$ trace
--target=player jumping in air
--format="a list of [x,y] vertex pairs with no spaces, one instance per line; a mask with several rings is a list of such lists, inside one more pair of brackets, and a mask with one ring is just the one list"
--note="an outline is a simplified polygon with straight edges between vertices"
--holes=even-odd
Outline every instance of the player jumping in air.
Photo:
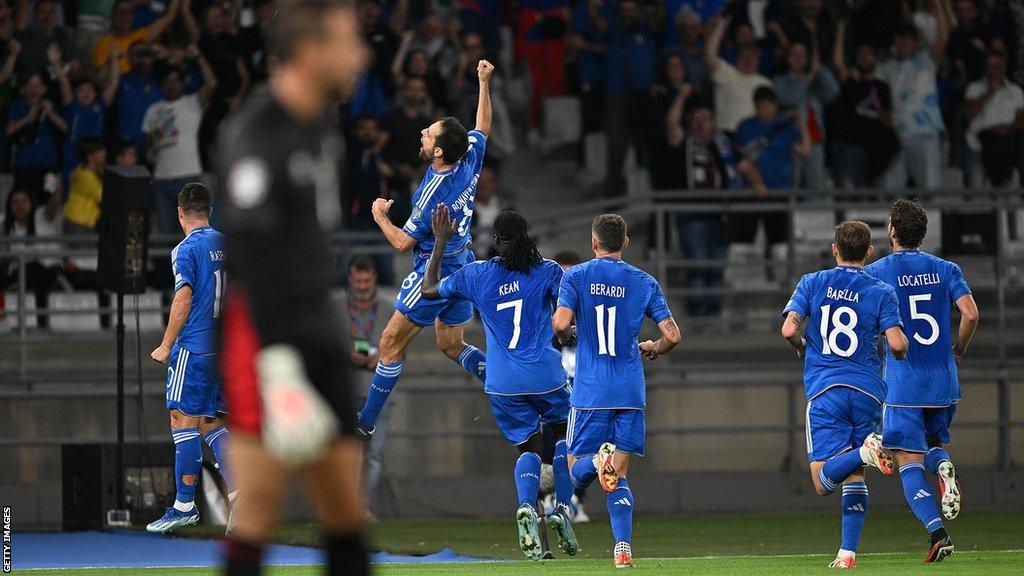
[[[907,503],[930,534],[930,543],[925,562],[936,562],[953,553],[955,547],[946,532],[924,471],[938,475],[942,515],[950,521],[960,513],[961,495],[954,467],[943,445],[950,442],[949,428],[961,396],[957,364],[964,355],[978,325],[978,308],[959,266],[919,250],[927,229],[927,214],[917,201],[899,200],[890,207],[889,234],[894,253],[867,267],[867,272],[895,288],[902,318],[911,334],[909,355],[904,362],[895,362],[891,353],[887,355],[885,377],[888,390],[882,417],[884,446],[892,451],[898,465]],[[961,315],[956,341],[950,333],[950,308],[955,305]]]
[[493,223],[493,243],[499,257],[467,264],[440,281],[439,274],[447,241],[457,230],[457,221],[451,220],[445,204],[438,204],[432,222],[435,242],[421,290],[423,298],[429,301],[460,298],[471,301],[480,312],[486,331],[489,374],[485,387],[494,419],[505,438],[521,451],[514,474],[519,506],[516,515],[521,549],[531,559],[540,559],[543,552],[535,506],[538,496],[544,440],[541,423],[549,425],[558,437],[553,462],[557,504],[548,521],[558,534],[559,546],[566,554],[576,555],[578,545],[571,523],[570,503],[574,489],[566,462],[566,443],[564,439],[569,406],[568,378],[562,366],[560,353],[554,348],[551,321],[563,273],[557,262],[542,258],[528,232],[527,222],[518,212],[510,211],[501,212]]
[[[615,213],[597,216],[592,225],[592,247],[596,258],[568,269],[563,277],[552,327],[563,345],[577,340],[576,374],[570,400],[567,448],[570,477],[575,485],[585,487],[597,478],[608,495],[607,502],[614,541],[614,561],[616,568],[633,566],[631,548],[633,497],[627,479],[630,454],[644,455],[646,392],[641,356],[653,361],[680,343],[681,335],[657,281],[648,274],[622,261],[622,253],[629,244],[625,220]],[[659,340],[637,343],[645,315],[658,323],[662,336]]]
[[805,361],[804,382],[808,401],[805,424],[811,478],[817,494],[827,496],[843,483],[841,504],[842,518],[841,544],[837,557],[829,566],[835,568],[853,568],[856,564],[856,552],[868,508],[868,490],[865,482],[864,465],[872,465],[888,476],[893,472],[892,455],[882,447],[882,440],[875,431],[878,427],[885,390],[876,345],[878,335],[884,333],[890,349],[897,359],[905,358],[908,348],[894,289],[864,272],[864,265],[872,251],[870,229],[864,222],[842,222],[836,228],[832,250],[837,267],[803,276],[783,312],[782,335]]
[[222,192],[230,279],[222,324],[222,361],[232,434],[232,463],[241,496],[236,507],[236,525],[224,547],[227,576],[258,576],[265,543],[274,536],[290,475],[302,477],[322,526],[321,542],[328,576],[366,576],[370,570],[362,533],[366,516],[359,478],[361,443],[357,437],[348,343],[331,293],[335,272],[331,235],[341,224],[340,179],[345,149],[331,112],[338,98],[352,94],[369,55],[359,30],[354,3],[334,0],[290,0],[279,3],[271,41],[275,64],[266,88],[252,95],[223,125],[218,142],[218,178]]
[[472,306],[468,300],[427,300],[422,297],[423,276],[427,262],[435,244],[430,219],[435,207],[444,203],[457,221],[456,233],[446,244],[441,270],[441,276],[447,276],[474,260],[473,252],[468,247],[471,241],[470,230],[477,184],[482,166],[492,115],[488,83],[495,67],[483,59],[478,64],[479,92],[475,129],[469,132],[453,117],[443,118],[421,131],[420,156],[430,164],[413,198],[413,210],[408,220],[401,229],[390,222],[387,215],[394,200],[376,199],[371,207],[374,219],[391,245],[401,253],[413,251],[413,270],[403,282],[395,306],[396,311],[381,335],[378,364],[363,407],[358,414],[359,432],[365,440],[372,435],[375,423],[400,375],[407,346],[424,327],[434,324],[438,346],[445,354],[484,383],[485,379],[485,354],[463,341],[464,326],[473,316]]
[[215,344],[225,283],[223,269],[223,236],[209,225],[211,206],[211,192],[201,183],[188,183],[178,194],[178,220],[186,236],[173,250],[171,256],[175,285],[175,293],[163,341],[150,355],[154,360],[167,365],[166,401],[175,448],[176,499],[163,516],[147,526],[147,531],[163,533],[196,523],[200,516],[194,500],[203,457],[201,435],[212,450],[229,492],[229,502],[234,500],[235,492],[225,459],[229,434],[222,421],[225,407]]

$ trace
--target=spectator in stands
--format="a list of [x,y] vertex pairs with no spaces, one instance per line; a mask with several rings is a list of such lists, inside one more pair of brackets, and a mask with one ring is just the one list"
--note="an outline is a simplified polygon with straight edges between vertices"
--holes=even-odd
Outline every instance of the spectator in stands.
[[432,67],[426,51],[422,49],[409,49],[415,37],[414,31],[407,31],[403,34],[400,46],[394,57],[391,67],[391,72],[394,85],[401,86],[405,78],[418,78],[424,81],[436,111],[442,114],[450,109],[448,105],[448,86],[436,68]]
[[922,47],[920,30],[912,24],[903,25],[896,34],[893,48],[894,58],[880,65],[876,75],[892,89],[894,125],[902,143],[902,151],[893,163],[887,176],[887,185],[891,187],[905,187],[909,175],[917,188],[936,189],[941,183],[941,140],[945,127],[940,109],[936,78],[937,67],[944,54],[948,38],[948,22],[940,0],[930,0],[933,14],[937,21],[937,38],[928,48]]
[[125,140],[117,140],[114,144],[111,152],[113,156],[115,166],[130,166],[138,164],[137,152],[133,142]]
[[116,67],[111,67],[112,78],[107,81],[118,84],[117,100],[118,138],[134,142],[137,154],[142,155],[145,150],[146,140],[142,127],[145,115],[150,106],[164,98],[153,70],[156,55],[153,49],[140,41],[132,44],[129,50],[130,72],[120,75]]
[[782,48],[788,48],[788,45],[800,43],[805,46],[811,58],[817,57],[821,61],[827,62],[831,61],[835,32],[827,13],[823,10],[823,0],[795,0],[792,4],[795,12],[791,18],[784,18],[782,27],[787,44]]
[[485,164],[481,170],[478,182],[475,200],[472,236],[478,240],[472,244],[478,258],[489,258],[495,255],[493,243],[486,240],[491,237],[494,220],[501,211],[508,209],[501,200],[499,193],[500,185],[499,179],[500,174],[495,164]]
[[98,139],[91,137],[83,137],[76,144],[78,151],[76,156],[83,159],[71,174],[68,198],[64,206],[64,229],[67,234],[93,234],[99,217],[102,195],[102,173],[106,165],[106,150]]
[[471,2],[459,2],[459,16],[464,34],[471,32],[478,34],[482,41],[487,52],[496,54],[501,48],[501,37],[500,33],[501,19],[501,2],[497,0],[475,0]]
[[418,141],[421,130],[432,123],[437,118],[428,94],[426,83],[422,79],[409,77],[404,80],[400,89],[397,105],[387,112],[382,120],[382,128],[388,135],[388,140],[382,151],[382,158],[394,169],[389,188],[395,192],[395,204],[391,210],[392,217],[402,222],[411,212],[411,183],[415,180],[422,163],[419,157],[419,151],[407,143]]
[[[65,185],[69,183],[71,172],[81,162],[77,152],[77,145],[84,138],[100,140],[105,136],[104,123],[107,109],[114,101],[117,89],[117,82],[112,81],[103,89],[102,97],[98,97],[98,89],[96,83],[88,76],[79,78],[72,86],[65,71],[60,50],[55,44],[49,47],[47,51],[48,58],[55,72],[60,93],[64,117],[68,126],[68,131],[62,145],[62,178]],[[115,59],[111,58],[108,65],[111,69],[110,79],[117,79]]]
[[967,131],[968,155],[966,182],[970,188],[982,188],[986,179],[994,187],[1005,187],[1013,184],[1013,170],[1017,162],[1018,154],[1017,137],[1024,125],[1024,93],[1020,87],[1009,80],[1006,75],[1006,54],[997,50],[991,50],[985,56],[985,77],[970,84],[965,91],[966,113],[969,123]]
[[[342,196],[342,206],[345,216],[343,220],[346,230],[357,232],[377,231],[377,227],[373,219],[371,208],[373,201],[378,198],[390,199],[389,179],[394,175],[394,169],[382,159],[381,151],[387,139],[380,126],[380,119],[365,113],[354,120],[346,140],[347,161],[346,168],[347,185]],[[372,256],[381,282],[389,285],[394,281],[390,252]],[[353,240],[349,244],[360,245],[384,246],[378,234],[374,234],[372,240],[366,242]]]
[[538,128],[541,120],[541,104],[544,97],[564,95],[566,89],[565,62],[566,37],[568,32],[569,4],[568,0],[521,0],[516,29],[516,53],[523,61],[529,73],[531,89],[527,120],[527,126],[531,143],[537,143],[539,136]]
[[[343,333],[352,344],[352,348],[349,352],[349,362],[356,369],[351,372],[356,379],[353,389],[364,395],[370,384],[378,362],[378,352],[381,334],[389,319],[393,309],[392,301],[377,292],[378,275],[372,259],[364,257],[353,258],[348,267],[347,284],[348,288],[341,296],[339,306]],[[375,432],[365,451],[365,496],[371,502],[380,478],[383,458],[383,449],[387,435],[389,415],[393,410],[387,409],[376,422]]]
[[74,56],[72,39],[67,30],[57,25],[57,3],[53,0],[37,0],[32,8],[33,16],[32,23],[18,32],[17,36],[23,48],[20,59],[20,67],[24,70],[35,72],[44,72],[52,62],[48,62],[47,53],[49,47],[54,46],[62,53],[72,56],[65,64],[71,70],[78,71],[80,64]]
[[12,103],[8,112],[8,120],[5,133],[13,140],[15,149],[13,166],[14,172],[14,188],[29,192],[38,203],[44,203],[43,190],[44,175],[57,167],[57,142],[61,135],[67,131],[68,126],[52,101],[46,97],[47,86],[40,73],[32,73],[27,78],[20,90],[22,98]]
[[400,44],[400,38],[388,23],[382,20],[381,0],[359,0],[360,22],[365,41],[373,53],[368,72],[370,82],[382,86],[386,94],[391,95],[396,91],[396,85],[392,83],[390,68]]
[[[199,48],[209,64],[217,80],[217,87],[210,99],[199,133],[202,160],[204,166],[211,166],[210,151],[220,124],[230,111],[238,107],[251,85],[251,77],[237,33],[223,5],[214,4],[206,8],[203,26],[198,43]],[[184,21],[189,22],[192,17],[186,17]]]
[[649,169],[651,186],[655,190],[669,190],[682,188],[678,175],[678,160],[672,152],[672,146],[667,144],[666,118],[671,108],[680,98],[684,101],[692,96],[697,99],[701,97],[698,90],[689,80],[683,57],[675,51],[666,53],[662,61],[657,78],[651,89],[651,108],[658,122],[651,130],[650,157]]
[[[764,189],[783,190],[793,188],[793,156],[808,157],[811,151],[811,143],[806,124],[800,121],[799,116],[791,114],[780,116],[778,98],[771,87],[760,87],[755,90],[754,98],[756,115],[741,122],[733,137],[741,149],[744,158],[755,164],[764,184],[759,188],[756,182],[752,183],[760,196],[764,195]],[[734,214],[730,219],[730,237],[732,242],[753,243],[759,223],[763,222],[766,234],[766,256],[769,256],[772,245],[787,242],[789,233],[789,216],[784,212],[767,212],[761,213]]]
[[577,70],[580,87],[581,97],[582,131],[584,135],[598,131],[602,128],[605,108],[607,69],[606,59],[608,35],[609,5],[605,0],[579,0],[572,9],[571,33],[568,45],[577,52]]
[[635,147],[639,164],[644,165],[647,159],[648,131],[652,123],[657,121],[650,109],[650,92],[654,79],[656,60],[656,44],[653,31],[643,19],[637,0],[621,0],[615,17],[610,21],[606,47],[607,77],[606,113],[607,151],[607,172],[605,182],[605,192],[607,196],[624,195],[627,191],[623,171],[626,155],[631,144]]
[[[60,222],[57,214],[59,207],[59,195],[55,194],[47,195],[45,204],[37,208],[33,195],[26,190],[15,188],[8,196],[3,214],[0,217],[3,235],[9,237],[32,237],[58,235]],[[56,285],[60,268],[53,258],[27,258],[24,268],[24,279],[26,288],[34,294],[37,312],[47,310],[48,295]],[[0,259],[0,291],[18,285],[21,272],[18,258]],[[10,248],[10,254],[30,252],[50,249],[52,246],[37,244],[12,244]],[[37,324],[41,329],[49,326],[48,315],[39,315]]]
[[217,80],[209,64],[196,45],[191,45],[188,54],[189,59],[198,63],[203,74],[203,86],[193,95],[185,95],[180,70],[172,68],[167,69],[159,82],[164,99],[151,105],[144,117],[142,128],[147,137],[147,146],[154,169],[154,182],[153,187],[161,231],[170,234],[178,232],[177,203],[178,193],[185,184],[200,179],[202,170],[198,145],[198,135],[203,113],[217,87]]
[[[677,93],[668,111],[665,121],[668,153],[675,167],[673,188],[695,191],[719,191],[737,187],[741,175],[749,182],[759,187],[763,186],[758,170],[750,161],[743,159],[730,138],[715,125],[713,111],[706,101],[694,98],[688,106],[689,91],[684,89]],[[722,214],[680,214],[676,221],[683,254],[690,260],[724,261],[726,254],[726,221]],[[705,268],[693,268],[686,271],[686,287],[696,290],[713,289],[722,287],[724,268],[719,265]],[[720,314],[721,296],[714,294],[688,294],[686,299],[688,314],[692,316],[714,316]],[[706,198],[693,198],[698,202],[703,200],[716,201],[712,193]]]
[[710,72],[714,90],[716,121],[717,126],[728,133],[734,132],[744,119],[754,114],[753,95],[756,88],[771,86],[771,81],[757,72],[760,58],[757,46],[752,44],[744,44],[739,47],[735,67],[724,60],[718,54],[723,36],[729,23],[728,19],[721,18],[714,21],[712,30],[705,47],[705,62]]
[[794,186],[822,190],[828,185],[825,164],[825,107],[837,97],[840,92],[838,81],[829,69],[822,66],[817,54],[810,55],[808,46],[800,42],[791,42],[786,51],[786,72],[774,76],[774,89],[778,95],[782,113],[796,114],[801,122],[805,124],[811,142],[810,155],[806,158],[795,158],[793,181]]
[[250,72],[252,85],[254,85],[267,79],[269,55],[268,48],[270,40],[271,27],[275,12],[274,0],[257,0],[253,3],[254,21],[253,26],[243,27],[239,32],[239,44],[247,66]]
[[[170,0],[162,17],[149,26],[133,29],[133,23],[135,11],[132,0],[116,0],[111,7],[111,31],[101,38],[95,47],[93,55],[93,66],[97,72],[103,71],[111,54],[116,54],[118,59],[118,71],[123,75],[132,68],[132,64],[127,57],[130,47],[138,42],[149,44],[161,36],[178,16],[182,0]],[[112,52],[112,46],[116,47],[116,51]]]
[[678,12],[676,19],[676,29],[679,43],[670,47],[682,56],[686,70],[686,74],[691,84],[703,92],[710,90],[710,80],[708,68],[704,58],[703,35],[703,29],[700,16],[692,10],[685,9]]
[[900,144],[892,125],[892,99],[889,86],[875,76],[877,61],[874,47],[864,40],[857,43],[853,68],[846,65],[845,54],[846,22],[838,24],[833,64],[842,86],[836,110],[835,127],[832,139],[835,143],[836,165],[839,185],[844,188],[874,187],[898,152]]
[[987,38],[977,11],[977,6],[973,0],[955,0],[953,7],[957,22],[950,32],[948,55],[956,73],[969,81],[973,81],[980,78],[984,72],[987,47]]
[[[469,32],[463,37],[462,50],[459,55],[459,64],[452,77],[450,84],[449,108],[451,115],[457,117],[465,126],[474,123],[478,102],[479,80],[475,65],[482,59],[488,59],[489,55],[484,52],[484,45],[481,36],[475,32]],[[507,102],[504,96],[504,77],[495,73],[490,79],[492,116],[492,129],[488,139],[488,156],[500,156],[515,150],[513,129]]]

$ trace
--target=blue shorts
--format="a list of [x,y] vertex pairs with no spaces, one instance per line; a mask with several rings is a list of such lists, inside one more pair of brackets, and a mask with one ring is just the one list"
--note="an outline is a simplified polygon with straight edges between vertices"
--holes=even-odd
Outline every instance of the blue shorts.
[[496,423],[503,436],[514,445],[519,445],[541,430],[541,424],[553,424],[567,421],[569,408],[569,388],[564,386],[556,390],[542,394],[520,395],[502,395],[488,394],[491,410]]
[[929,441],[939,441],[943,444],[950,443],[949,429],[958,406],[954,404],[946,407],[932,408],[891,406],[885,405],[883,409],[883,444],[885,448],[903,450],[908,452],[923,453],[927,451]]
[[808,462],[825,461],[848,450],[860,447],[868,435],[877,430],[881,414],[881,405],[872,397],[849,387],[837,386],[828,389],[808,402],[805,423],[808,458]]
[[571,408],[569,414],[567,445],[568,453],[574,456],[579,457],[597,453],[603,443],[608,442],[615,444],[617,451],[643,456],[645,449],[645,411],[638,409],[600,409],[586,410]]
[[172,348],[168,361],[166,389],[166,405],[169,410],[177,410],[189,416],[199,416],[216,417],[218,413],[226,413],[226,408],[218,364],[219,358],[217,354],[194,354],[176,344]]
[[[471,302],[461,299],[426,300],[422,298],[421,291],[425,268],[428,258],[417,257],[413,271],[403,280],[400,291],[395,303],[395,309],[402,313],[413,323],[421,327],[433,325],[438,318],[444,325],[455,326],[464,324],[473,318],[474,311]],[[458,255],[446,257],[441,266],[440,277],[444,278],[473,260],[472,252],[468,248]]]

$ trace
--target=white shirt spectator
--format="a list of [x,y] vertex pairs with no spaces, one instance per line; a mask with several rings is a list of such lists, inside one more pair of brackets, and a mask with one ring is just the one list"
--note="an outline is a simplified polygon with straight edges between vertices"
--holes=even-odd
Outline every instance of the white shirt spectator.
[[714,93],[716,122],[721,129],[728,132],[734,131],[741,122],[755,113],[753,98],[754,91],[759,87],[764,86],[772,87],[772,82],[767,78],[757,73],[749,74],[742,74],[735,67],[724,60],[720,59],[719,64],[712,74],[712,79],[715,85]]
[[903,140],[918,134],[941,134],[945,129],[940,108],[936,80],[937,65],[927,50],[919,50],[915,55],[902,61],[892,59],[878,66],[877,77],[890,85],[893,102],[893,113],[895,128]]
[[202,172],[198,140],[198,135],[203,113],[203,108],[196,94],[181,97],[173,101],[162,100],[151,105],[145,115],[142,128],[144,133],[152,136],[155,150],[155,162],[154,179],[166,180],[196,176]]
[[[966,136],[967,142],[971,149],[975,151],[981,151],[982,147],[977,134],[986,129],[1001,126],[1011,125],[1015,123],[1018,111],[1024,108],[1024,92],[1021,87],[1006,79],[1002,85],[986,103],[969,123]],[[987,79],[980,79],[969,84],[965,93],[965,99],[969,101],[976,100],[986,95],[989,90]]]

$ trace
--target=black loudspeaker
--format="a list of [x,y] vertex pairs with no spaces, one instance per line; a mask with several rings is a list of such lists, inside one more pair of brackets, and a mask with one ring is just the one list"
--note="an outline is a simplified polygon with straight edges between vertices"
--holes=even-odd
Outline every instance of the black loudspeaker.
[[942,256],[995,256],[997,250],[998,234],[998,216],[996,210],[986,209],[943,210],[941,227],[942,233]]
[[145,291],[151,204],[152,200],[151,175],[145,167],[137,166],[111,167],[104,171],[98,246],[98,282],[101,287],[110,291],[123,294],[139,294]]
[[[62,494],[64,530],[91,530],[105,527],[106,511],[123,508],[117,502],[117,444],[62,444]],[[125,505],[130,511],[133,523],[148,522],[160,517],[175,496],[174,467],[174,444],[166,443],[124,444],[124,475]]]

